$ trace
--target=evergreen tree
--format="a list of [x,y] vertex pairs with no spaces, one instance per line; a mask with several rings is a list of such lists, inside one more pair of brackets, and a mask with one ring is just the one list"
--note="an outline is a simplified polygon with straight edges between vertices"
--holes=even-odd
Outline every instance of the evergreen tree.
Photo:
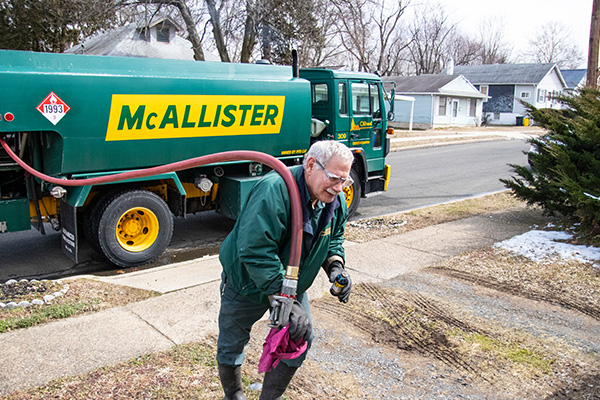
[[548,134],[530,141],[537,151],[529,153],[530,168],[522,166],[512,165],[519,176],[502,182],[513,191],[516,196],[531,205],[540,205],[547,214],[561,213],[567,217],[575,217],[581,224],[581,234],[596,243],[600,243],[600,91],[586,87],[576,96],[560,96],[559,101],[567,107],[561,110],[549,109],[537,109],[524,103],[533,119],[541,126],[547,129]]
[[44,52],[62,52],[100,29],[108,27],[115,18],[115,1],[111,0],[0,0],[0,49],[30,50]]

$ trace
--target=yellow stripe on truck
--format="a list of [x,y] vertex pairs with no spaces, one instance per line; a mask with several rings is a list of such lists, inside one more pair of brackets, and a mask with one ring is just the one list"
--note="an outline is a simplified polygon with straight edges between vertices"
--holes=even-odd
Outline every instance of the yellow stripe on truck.
[[117,94],[112,96],[109,120],[105,141],[135,140],[237,135],[251,135],[278,134],[281,130],[285,104],[285,96],[238,96],[216,95],[131,95]]

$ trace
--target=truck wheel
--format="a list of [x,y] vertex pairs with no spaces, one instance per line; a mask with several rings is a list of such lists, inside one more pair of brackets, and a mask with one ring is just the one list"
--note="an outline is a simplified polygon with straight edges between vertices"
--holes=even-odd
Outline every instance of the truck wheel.
[[122,267],[134,267],[152,262],[162,254],[169,244],[173,234],[173,217],[166,203],[157,195],[151,192],[141,190],[125,191],[106,199],[98,213],[97,227],[95,231],[97,235],[97,242],[103,254],[113,263]]
[[110,193],[99,194],[98,199],[94,199],[94,202],[84,215],[83,228],[85,238],[95,252],[102,254],[102,250],[100,246],[98,234],[98,229],[99,223],[105,203],[108,197],[114,196],[114,192]]
[[344,193],[348,210],[349,217],[355,213],[358,208],[360,202],[361,194],[360,184],[359,180],[359,176],[355,169],[351,169],[350,176],[354,181],[352,185],[344,189]]

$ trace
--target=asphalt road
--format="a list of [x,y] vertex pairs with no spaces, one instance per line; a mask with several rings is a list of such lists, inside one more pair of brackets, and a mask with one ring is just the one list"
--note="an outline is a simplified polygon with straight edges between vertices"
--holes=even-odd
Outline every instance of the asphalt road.
[[510,164],[526,165],[527,159],[523,151],[527,151],[530,145],[524,141],[517,140],[498,141],[474,143],[398,151],[390,153],[385,161],[392,166],[391,180],[387,192],[378,193],[361,200],[359,208],[353,219],[372,217],[399,212],[498,191],[505,189],[499,178],[508,178],[514,173]]
[[[508,163],[526,164],[526,156],[521,152],[530,146],[521,140],[505,141],[474,143],[392,152],[388,157],[388,162],[392,167],[392,178],[387,192],[362,199],[359,209],[353,219],[372,217],[474,196],[505,189],[498,179],[511,176],[512,170]],[[0,235],[0,282],[13,278],[47,278],[51,279],[88,273],[101,274],[113,274],[119,271],[102,257],[93,252],[84,240],[80,240],[80,262],[75,265],[62,253],[59,234],[48,229],[49,233],[44,237],[34,230]],[[147,266],[149,268],[217,253],[221,242],[233,226],[234,222],[211,211],[183,218],[176,218],[174,234],[171,244],[165,253],[154,263]]]

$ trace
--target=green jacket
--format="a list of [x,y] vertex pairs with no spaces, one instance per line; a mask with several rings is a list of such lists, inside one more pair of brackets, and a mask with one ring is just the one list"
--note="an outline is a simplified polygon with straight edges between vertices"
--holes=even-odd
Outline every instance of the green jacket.
[[[258,182],[249,194],[248,199],[233,229],[221,246],[219,257],[229,284],[239,293],[253,302],[268,305],[268,295],[279,292],[282,284],[290,252],[291,223],[290,212],[290,201],[286,185],[278,173],[271,172]],[[311,286],[325,260],[329,257],[336,255],[344,258],[343,235],[348,214],[347,207],[342,194],[331,203],[325,205],[320,214],[320,220],[310,218],[312,211],[308,206],[310,199],[304,177],[304,170],[302,166],[290,168],[298,185],[303,211],[303,235],[300,267],[297,294],[303,293]],[[312,226],[317,226],[315,233]]]

